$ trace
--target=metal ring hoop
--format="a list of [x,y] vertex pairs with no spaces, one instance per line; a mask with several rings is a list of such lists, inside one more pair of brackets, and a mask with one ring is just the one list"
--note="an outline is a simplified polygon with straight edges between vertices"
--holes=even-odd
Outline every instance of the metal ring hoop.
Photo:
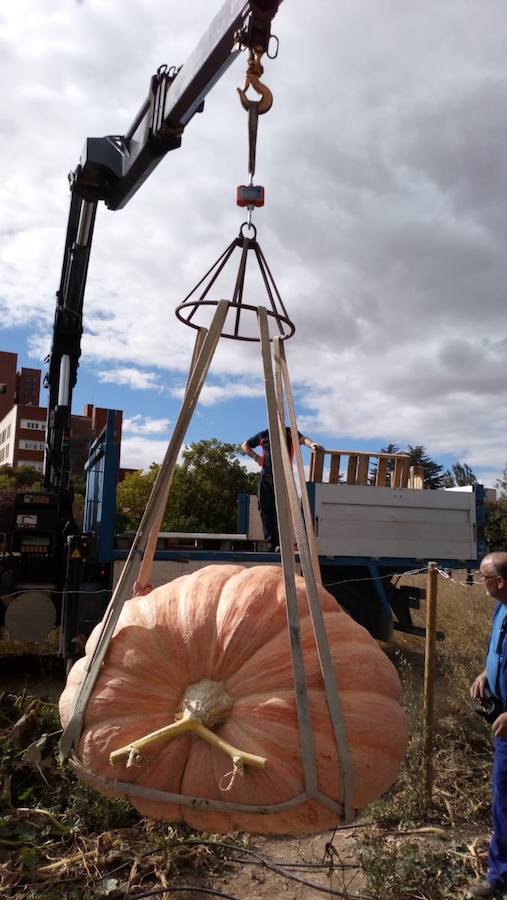
[[254,240],[255,242],[257,235],[257,231],[256,226],[252,223],[247,222],[243,222],[240,228],[240,237],[244,239],[245,237],[243,230],[245,227],[250,230],[251,229],[253,230],[254,234],[253,233],[253,238],[247,238],[250,240]]
[[[198,330],[200,326],[186,318],[181,314],[183,310],[191,310],[192,317],[199,307],[204,306],[217,306],[219,301],[210,300],[206,301],[199,300],[182,303],[175,309],[175,313],[178,319],[186,325]],[[279,335],[281,340],[286,340],[291,337],[295,332],[295,327],[292,321],[287,317],[281,314],[266,309],[268,317],[277,322],[279,326],[283,324],[289,329],[287,333]],[[221,337],[235,340],[239,340],[251,342],[259,342],[261,338],[244,336],[232,333],[228,333],[222,332]],[[228,301],[229,310],[248,310],[256,314],[259,307],[246,304],[239,304]]]

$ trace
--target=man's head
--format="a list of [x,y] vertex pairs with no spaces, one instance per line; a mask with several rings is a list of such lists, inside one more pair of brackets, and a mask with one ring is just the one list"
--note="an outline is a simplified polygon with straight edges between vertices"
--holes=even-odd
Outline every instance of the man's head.
[[493,552],[484,557],[480,565],[479,577],[483,583],[489,596],[507,605],[507,552]]

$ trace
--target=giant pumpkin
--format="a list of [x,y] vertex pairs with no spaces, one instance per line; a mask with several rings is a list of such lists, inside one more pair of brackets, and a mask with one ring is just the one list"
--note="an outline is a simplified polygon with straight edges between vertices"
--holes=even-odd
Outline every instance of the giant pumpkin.
[[[276,566],[211,565],[125,603],[86,708],[77,754],[83,769],[79,776],[86,780],[85,769],[101,776],[175,794],[252,805],[276,804],[305,793],[282,573]],[[406,747],[406,729],[397,671],[365,629],[344,612],[328,592],[318,588],[344,720],[353,773],[352,806],[357,812],[383,793],[395,781]],[[184,820],[194,828],[216,832],[245,831],[282,834],[320,831],[335,826],[339,814],[313,798],[278,814],[201,809],[172,802],[135,797],[130,799],[141,814],[157,819]],[[303,578],[295,577],[319,788],[323,794],[339,802],[342,791],[340,761],[330,721]],[[101,626],[96,627],[87,644],[86,655],[73,666],[60,701],[61,720],[65,727]],[[219,741],[226,741],[246,754],[241,767],[234,765]],[[173,723],[175,727],[134,752],[132,743]],[[104,793],[118,796],[108,786],[98,786]],[[193,723],[193,730],[185,730],[184,719]],[[208,743],[209,732],[219,742]]]

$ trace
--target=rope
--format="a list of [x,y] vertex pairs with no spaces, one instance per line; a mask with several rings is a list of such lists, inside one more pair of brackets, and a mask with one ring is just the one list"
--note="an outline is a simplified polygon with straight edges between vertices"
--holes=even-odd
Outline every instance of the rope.
[[[417,569],[393,572],[383,575],[378,575],[370,577],[352,578],[348,578],[333,582],[326,582],[323,586],[324,588],[342,585],[364,582],[372,582],[404,577],[410,577],[422,574],[427,574],[428,566]],[[87,595],[108,594],[112,593],[108,589],[60,591],[48,589],[52,596],[60,597],[74,595]],[[480,587],[480,584],[476,582],[472,583],[460,581],[444,570],[437,567],[436,570],[437,574],[445,580],[450,581],[457,585],[462,586],[469,590],[472,587]],[[0,601],[16,597],[26,593],[26,589],[4,594],[0,596]]]

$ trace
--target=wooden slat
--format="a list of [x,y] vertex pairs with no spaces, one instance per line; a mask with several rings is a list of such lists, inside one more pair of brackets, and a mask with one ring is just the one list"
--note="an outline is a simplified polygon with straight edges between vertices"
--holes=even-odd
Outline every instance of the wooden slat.
[[409,457],[399,457],[395,459],[395,463],[393,483],[392,487],[398,488],[407,487],[409,474],[410,462]]
[[401,473],[401,487],[406,488],[408,487],[408,484],[410,472],[410,460],[411,459],[407,458],[403,460],[399,460]]
[[329,483],[339,483],[340,473],[340,464],[341,458],[340,454],[331,453],[331,458],[329,478]]
[[419,465],[411,467],[411,487],[415,489],[422,490],[424,487],[424,466]]
[[378,460],[378,464],[377,468],[375,486],[378,487],[383,487],[387,486],[388,462],[388,457],[382,455]]
[[322,450],[313,450],[311,456],[309,480],[312,482],[321,483],[323,479],[323,475],[325,452]]
[[347,484],[352,485],[356,485],[356,479],[358,458],[358,454],[350,454],[349,457],[347,471]]
[[357,474],[357,484],[362,485],[367,485],[368,481],[369,467],[370,457],[361,455],[359,459],[358,469]]

